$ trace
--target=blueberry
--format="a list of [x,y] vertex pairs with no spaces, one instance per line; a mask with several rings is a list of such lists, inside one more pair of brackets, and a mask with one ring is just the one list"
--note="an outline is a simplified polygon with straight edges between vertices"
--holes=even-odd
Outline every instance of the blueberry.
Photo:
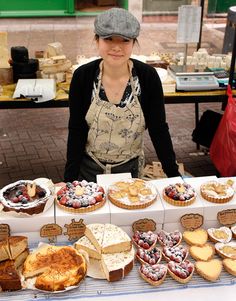
[[38,194],[39,197],[44,197],[46,194],[46,192],[42,190],[43,191],[39,191]]
[[27,204],[28,203],[28,199],[24,197],[23,197],[21,201],[22,204]]
[[24,193],[20,190],[19,189],[16,193],[16,197],[17,197],[23,194]]

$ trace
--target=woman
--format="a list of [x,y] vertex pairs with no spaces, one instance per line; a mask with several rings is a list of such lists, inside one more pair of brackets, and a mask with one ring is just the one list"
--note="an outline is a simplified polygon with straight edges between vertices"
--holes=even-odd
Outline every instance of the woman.
[[66,181],[80,180],[84,179],[96,182],[96,174],[108,173],[131,172],[132,177],[140,177],[144,162],[143,147],[143,133],[147,128],[159,159],[167,176],[178,176],[179,174],[166,119],[164,106],[162,86],[158,74],[154,68],[135,59],[130,59],[134,44],[139,34],[140,25],[137,19],[126,10],[119,8],[113,8],[100,14],[95,20],[95,37],[99,54],[101,58],[80,67],[74,72],[70,88],[69,99],[70,109],[69,130],[67,150],[67,160],[64,177]]

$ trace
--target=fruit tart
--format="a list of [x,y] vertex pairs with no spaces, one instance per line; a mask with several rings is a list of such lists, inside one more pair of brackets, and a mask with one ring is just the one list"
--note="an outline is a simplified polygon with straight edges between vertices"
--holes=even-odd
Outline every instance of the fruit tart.
[[152,265],[142,264],[139,270],[140,276],[147,282],[154,286],[158,286],[158,285],[162,284],[166,277],[167,273],[167,268],[166,266],[162,264],[158,264]]
[[141,263],[144,264],[154,265],[160,262],[162,257],[162,253],[160,249],[156,247],[155,246],[152,250],[148,251],[142,248],[138,248],[136,255],[137,260]]
[[157,234],[156,234],[151,231],[144,232],[136,231],[133,236],[132,239],[132,240],[134,244],[137,248],[142,248],[148,251],[152,250],[155,246],[157,242]]
[[179,246],[171,247],[165,246],[162,251],[162,254],[164,258],[167,262],[172,261],[179,263],[183,261],[187,258],[188,254],[188,249],[185,247],[181,245],[177,245]]
[[187,183],[177,183],[175,184],[171,184],[164,188],[163,193],[163,197],[165,201],[172,205],[177,206],[188,206],[192,204],[195,200],[196,196],[196,193],[194,189]]
[[216,243],[215,245],[215,249],[218,255],[224,258],[236,259],[236,242],[234,241],[232,241],[228,243]]
[[169,275],[175,280],[183,284],[188,283],[191,279],[194,272],[194,264],[189,261],[190,260],[186,260],[180,263],[177,263],[173,261],[170,261],[167,266]]
[[228,243],[232,238],[232,234],[231,230],[227,227],[221,227],[219,228],[210,228],[207,230],[209,239],[213,242],[217,242]]
[[234,194],[234,189],[228,184],[223,184],[217,181],[210,181],[205,183],[200,186],[200,192],[203,198],[208,201],[210,202],[217,203],[225,203],[229,201],[233,198]]
[[127,180],[121,181],[116,182],[109,186],[108,191],[108,197],[111,202],[118,207],[131,210],[134,209],[140,209],[145,208],[153,204],[157,196],[157,192],[155,186],[148,182],[141,179],[132,178]]
[[58,206],[62,209],[71,213],[83,213],[90,212],[102,207],[105,203],[105,195],[103,187],[102,187],[97,184],[93,182],[88,182],[84,180],[80,182],[79,181],[67,182],[66,185],[61,188],[57,193],[56,201]]
[[157,233],[157,238],[160,244],[160,245],[164,246],[173,247],[179,245],[182,239],[182,233],[177,230],[176,230],[173,232],[168,233],[163,230],[162,230]]

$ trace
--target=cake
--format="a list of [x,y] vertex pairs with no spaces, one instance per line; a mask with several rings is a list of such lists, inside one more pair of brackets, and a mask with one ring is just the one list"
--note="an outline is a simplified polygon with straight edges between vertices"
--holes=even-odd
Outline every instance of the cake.
[[232,234],[231,230],[227,227],[222,227],[218,228],[210,228],[207,230],[209,239],[213,242],[220,242],[225,243],[229,242],[232,238]]
[[0,263],[0,291],[13,291],[20,290],[22,287],[19,273],[16,268],[13,260],[6,260],[1,262]]
[[13,260],[13,261],[17,259],[19,255],[23,253],[26,250],[28,250],[28,241],[27,237],[23,236],[10,236],[0,242],[0,262],[9,259]]
[[82,236],[75,244],[74,246],[78,251],[83,250],[87,253],[90,258],[97,259],[101,259],[101,253],[99,253],[99,252],[91,242],[86,236]]
[[197,261],[195,264],[195,268],[198,274],[205,279],[213,282],[217,280],[219,277],[222,270],[222,262],[218,259],[212,259],[209,261]]
[[26,180],[21,180],[14,183],[8,185],[3,188],[0,192],[0,200],[2,207],[3,212],[7,212],[7,213],[11,212],[20,213],[26,214],[31,216],[32,215],[42,213],[50,196],[50,190],[46,186],[44,187],[35,183],[34,181]]
[[175,280],[183,284],[188,283],[191,279],[194,272],[194,264],[187,260],[186,260],[179,263],[178,263],[174,261],[170,261],[167,266],[169,275]]
[[188,254],[188,249],[185,247],[181,245],[180,245],[173,247],[169,247],[167,246],[163,247],[162,254],[164,258],[167,262],[172,261],[179,263],[183,261],[187,258]]
[[227,243],[220,243],[220,242],[215,244],[215,249],[218,255],[219,255],[224,258],[236,259],[236,242],[234,241]]
[[9,259],[8,246],[7,240],[2,240],[4,241],[0,241],[0,262],[5,260]]
[[200,261],[207,261],[212,259],[215,253],[215,248],[210,244],[206,244],[202,246],[194,246],[194,245],[189,248],[189,252],[193,259]]
[[225,203],[229,201],[233,198],[234,194],[234,189],[228,184],[223,184],[217,181],[210,181],[205,183],[200,186],[200,192],[202,197],[206,200],[210,202],[217,203]]
[[185,183],[178,183],[174,184],[171,184],[164,188],[163,193],[163,197],[165,201],[172,205],[177,206],[186,206],[190,205],[194,202],[196,197],[196,193],[194,189],[189,184]]
[[155,246],[152,250],[148,251],[142,248],[138,248],[136,253],[136,257],[139,262],[143,264],[155,265],[156,264],[160,262],[162,258],[162,253],[160,249],[156,247]]
[[80,182],[79,181],[67,182],[66,185],[61,188],[57,193],[56,201],[58,206],[62,209],[68,212],[73,213],[83,213],[90,212],[102,207],[105,203],[105,196],[104,189],[96,183],[92,182],[88,182],[84,180]]
[[227,258],[223,260],[223,266],[225,270],[229,273],[234,276],[236,276],[236,260],[230,259],[231,258]]
[[68,246],[60,246],[44,245],[39,248],[29,255],[24,263],[23,270],[23,275],[25,279],[35,277],[35,287],[41,290],[48,291],[59,291],[64,290],[68,287],[77,285],[83,280],[86,275],[87,265],[84,257],[77,250],[72,247]]
[[146,181],[139,179],[134,178],[116,182],[109,186],[108,191],[108,197],[111,202],[115,205],[121,208],[126,209],[140,209],[145,208],[153,204],[156,199],[157,195],[156,188],[150,183]]
[[139,273],[140,275],[145,281],[154,286],[158,286],[162,284],[166,277],[167,273],[167,268],[166,266],[162,264],[158,264],[152,265],[142,264],[139,270]]
[[169,233],[163,230],[162,230],[157,233],[157,238],[160,245],[164,247],[165,246],[172,247],[176,246],[180,244],[182,240],[182,235],[180,231],[176,230],[172,232],[169,232]]
[[183,237],[187,244],[191,245],[202,246],[207,242],[208,238],[208,234],[206,230],[200,228],[192,231],[184,231],[183,233]]

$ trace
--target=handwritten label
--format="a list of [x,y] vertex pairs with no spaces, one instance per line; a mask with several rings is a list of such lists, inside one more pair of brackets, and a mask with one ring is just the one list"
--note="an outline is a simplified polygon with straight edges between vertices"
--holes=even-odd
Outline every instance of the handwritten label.
[[54,223],[50,224],[47,224],[43,226],[40,230],[40,237],[46,237],[48,238],[50,242],[55,242],[57,237],[57,236],[62,235],[62,228],[58,225]]
[[7,224],[0,224],[0,241],[10,236],[10,226]]
[[151,219],[143,218],[145,219],[140,219],[134,222],[132,225],[133,232],[140,231],[140,232],[155,231],[156,229],[156,222]]
[[222,224],[224,226],[228,226],[232,225],[236,223],[236,209],[226,209],[228,210],[224,210],[219,212],[218,211],[217,218],[220,224]]
[[201,227],[203,223],[203,216],[199,214],[184,214],[180,219],[180,221],[183,227],[188,230],[193,230]]
[[67,232],[64,233],[64,235],[68,235],[68,240],[70,241],[78,239],[83,236],[86,228],[86,226],[83,222],[83,219],[80,219],[78,222],[73,219],[72,218],[72,222],[69,224],[65,224],[66,229],[67,227]]

